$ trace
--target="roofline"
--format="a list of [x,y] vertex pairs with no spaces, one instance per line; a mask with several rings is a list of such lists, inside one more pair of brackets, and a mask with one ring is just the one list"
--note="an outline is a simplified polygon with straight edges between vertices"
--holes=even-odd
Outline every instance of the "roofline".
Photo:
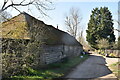
[[27,15],[35,19],[36,20],[41,22],[47,26],[51,27],[57,30],[70,36],[75,39],[77,43],[79,43],[80,46],[81,45],[82,46],[81,42],[80,44],[75,38],[75,37],[72,36],[68,33],[64,31],[58,29],[51,25],[46,24],[42,21],[36,18],[25,12],[22,12],[16,16],[13,17],[7,21],[3,22],[4,23],[10,21],[10,20],[15,18],[20,15],[22,15],[23,14],[26,18],[26,14]]

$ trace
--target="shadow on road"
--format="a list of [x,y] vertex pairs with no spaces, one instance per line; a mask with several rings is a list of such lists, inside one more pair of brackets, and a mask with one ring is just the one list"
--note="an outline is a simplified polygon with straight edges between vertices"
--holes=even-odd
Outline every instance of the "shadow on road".
[[74,69],[72,69],[74,70],[70,72],[66,77],[67,78],[98,78],[104,76],[105,76],[112,73],[112,71],[106,66],[106,62],[105,58],[104,58],[101,56],[95,55],[97,54],[91,54],[93,55],[89,55],[91,56],[85,61],[81,64],[79,65]]
[[[93,78],[97,78],[100,77],[105,76],[112,73],[112,72],[108,67],[107,65],[106,67],[107,62],[106,64],[106,59],[105,58],[101,56],[91,55],[90,57],[94,59],[92,62],[92,60],[87,62],[90,62],[88,63],[94,66],[93,68],[90,67],[90,69],[94,69],[93,71],[95,74]],[[90,60],[90,59],[89,58],[89,60]]]

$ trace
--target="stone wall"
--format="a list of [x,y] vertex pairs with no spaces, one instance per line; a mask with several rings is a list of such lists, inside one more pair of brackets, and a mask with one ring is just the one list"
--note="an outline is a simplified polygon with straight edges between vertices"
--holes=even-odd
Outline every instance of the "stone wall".
[[[30,51],[33,53],[38,53],[38,55],[39,55],[37,60],[41,63],[39,64],[47,64],[55,62],[60,60],[65,57],[71,57],[78,56],[82,50],[82,46],[74,37],[67,33],[56,28],[51,25],[48,25],[44,23],[44,22],[37,19],[26,13],[23,13],[13,18],[8,21],[3,23],[3,32],[1,33],[5,34],[2,37],[8,39],[7,42],[5,41],[3,41],[7,44],[3,45],[3,49],[5,53],[9,52],[12,53],[12,48],[14,51],[15,52],[20,51],[21,54],[27,45],[28,41],[32,42],[30,43],[36,42],[33,44],[31,44]],[[36,48],[35,45],[39,46],[38,43],[40,43],[45,46],[43,46],[43,50],[41,53],[40,47],[42,46]],[[26,45],[22,46],[18,45],[20,43],[18,42],[22,43],[23,40]],[[9,50],[6,48],[8,48],[7,46],[9,42],[12,42],[9,48]],[[35,48],[37,49],[36,52],[33,52]],[[10,35],[4,36],[5,35],[9,33],[9,34]],[[10,24],[12,22],[15,24]],[[12,21],[14,20],[15,22]],[[13,31],[10,33],[9,32]],[[8,24],[9,22],[9,26]],[[13,42],[14,41],[16,42]]]
[[84,51],[83,50],[81,46],[74,46],[60,45],[47,45],[43,47],[44,51],[43,49],[43,54],[41,54],[41,60],[39,60],[43,63],[44,61],[44,64],[48,64],[53,63],[59,61],[64,58],[67,57],[72,57],[77,56],[82,52],[80,51]]
[[79,55],[81,51],[83,51],[82,47],[80,46],[72,46],[64,45],[64,54],[66,54],[68,56],[78,56]]
[[40,58],[45,60],[43,60],[41,61],[45,63],[43,64],[47,64],[55,62],[60,60],[63,56],[63,46],[61,45],[51,45],[53,46],[49,45],[51,46],[48,45],[44,46],[43,47],[43,53],[42,54],[44,55],[41,55],[45,57]]

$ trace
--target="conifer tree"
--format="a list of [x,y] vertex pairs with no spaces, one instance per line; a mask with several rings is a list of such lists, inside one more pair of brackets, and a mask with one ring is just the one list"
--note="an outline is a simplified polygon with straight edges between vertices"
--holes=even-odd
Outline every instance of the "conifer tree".
[[88,25],[88,29],[86,30],[87,34],[87,36],[86,37],[88,42],[91,46],[92,47],[98,49],[98,46],[97,45],[99,40],[104,39],[108,40],[109,42],[110,43],[115,42],[115,38],[113,25],[113,21],[111,12],[109,11],[107,7],[102,7],[99,9],[100,8],[96,8],[92,10],[92,15],[91,13],[90,19]]

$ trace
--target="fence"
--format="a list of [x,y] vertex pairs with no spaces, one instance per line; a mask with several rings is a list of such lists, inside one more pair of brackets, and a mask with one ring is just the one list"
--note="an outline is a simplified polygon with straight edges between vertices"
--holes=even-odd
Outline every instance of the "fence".
[[109,53],[107,54],[113,53],[116,57],[120,57],[120,50],[105,50],[105,53]]

